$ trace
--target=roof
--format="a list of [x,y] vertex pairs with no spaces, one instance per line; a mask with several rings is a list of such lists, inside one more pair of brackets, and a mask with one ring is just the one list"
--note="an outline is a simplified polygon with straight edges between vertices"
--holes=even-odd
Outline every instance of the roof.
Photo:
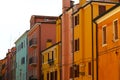
[[77,11],[72,14],[73,15],[79,11],[80,9],[85,7],[90,4],[94,2],[100,3],[113,4],[119,4],[115,2],[109,2],[99,1],[95,1],[91,0],[87,2],[83,5],[79,7]]
[[61,41],[57,43],[56,43],[45,49],[40,52],[43,52],[57,45],[61,43]]
[[107,14],[115,9],[115,8],[120,7],[120,3],[117,3],[117,4],[108,10],[104,13],[100,15],[93,19],[94,22]]
[[31,19],[32,17],[44,19],[45,18],[57,19],[57,16],[50,16],[38,15],[33,15],[32,14]]
[[15,42],[15,44],[20,40],[22,36],[23,36],[28,32],[30,31],[28,30],[26,30]]

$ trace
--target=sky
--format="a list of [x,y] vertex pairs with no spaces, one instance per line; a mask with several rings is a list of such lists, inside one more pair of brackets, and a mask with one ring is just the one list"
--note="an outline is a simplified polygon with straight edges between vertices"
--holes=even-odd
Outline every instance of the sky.
[[[38,15],[55,16],[59,16],[62,12],[62,0],[0,0],[0,59],[1,59],[5,58],[6,54],[8,51],[8,49],[10,49],[15,46],[15,42],[26,30],[30,29],[30,21],[31,15]],[[76,2],[74,3],[78,3],[80,1],[78,0],[72,0]]]

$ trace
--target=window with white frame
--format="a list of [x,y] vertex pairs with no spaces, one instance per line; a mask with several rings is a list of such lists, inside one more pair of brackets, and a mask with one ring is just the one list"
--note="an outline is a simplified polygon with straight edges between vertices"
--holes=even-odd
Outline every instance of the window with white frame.
[[113,40],[117,40],[118,38],[118,20],[114,20],[113,23],[113,36],[114,34],[113,39]]
[[106,44],[106,26],[103,26],[102,29],[102,43],[103,45]]

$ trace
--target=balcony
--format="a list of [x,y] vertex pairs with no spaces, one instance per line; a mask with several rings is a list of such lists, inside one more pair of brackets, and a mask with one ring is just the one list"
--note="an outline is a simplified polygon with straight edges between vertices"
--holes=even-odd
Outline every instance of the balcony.
[[32,48],[36,48],[37,46],[37,39],[36,38],[32,38],[29,42],[29,46]]
[[29,64],[34,67],[38,66],[37,65],[37,61],[36,57],[33,57],[29,58]]
[[29,77],[29,80],[38,80],[36,75],[33,75]]
[[54,64],[54,60],[53,59],[49,59],[48,62],[49,65],[53,65]]

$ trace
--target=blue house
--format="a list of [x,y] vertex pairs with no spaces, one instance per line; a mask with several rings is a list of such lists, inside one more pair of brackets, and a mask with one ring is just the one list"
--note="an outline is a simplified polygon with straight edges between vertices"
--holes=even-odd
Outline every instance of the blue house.
[[28,29],[24,34],[19,37],[15,43],[16,49],[16,80],[27,80],[27,37]]

